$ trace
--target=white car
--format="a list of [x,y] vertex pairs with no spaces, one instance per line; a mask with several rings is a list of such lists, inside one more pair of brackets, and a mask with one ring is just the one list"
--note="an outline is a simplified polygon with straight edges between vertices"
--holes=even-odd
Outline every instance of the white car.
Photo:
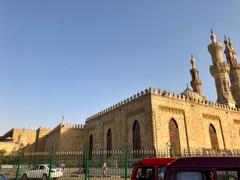
[[7,180],[7,177],[3,174],[0,172],[0,180]]
[[[27,180],[28,178],[30,179],[35,178],[39,178],[43,180],[47,180],[48,179],[49,171],[49,166],[46,164],[37,164],[39,165],[34,165],[33,167],[26,171],[22,174],[22,180]],[[52,166],[51,171],[51,178],[56,179],[62,176],[63,176],[63,171],[59,168],[55,167],[57,166]]]

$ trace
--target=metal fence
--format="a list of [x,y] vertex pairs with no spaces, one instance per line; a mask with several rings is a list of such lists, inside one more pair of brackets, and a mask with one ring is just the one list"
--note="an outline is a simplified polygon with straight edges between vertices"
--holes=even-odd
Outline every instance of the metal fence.
[[144,158],[155,157],[175,157],[198,156],[240,156],[240,150],[225,150],[201,149],[196,149],[182,150],[180,154],[175,154],[171,151],[167,150],[157,150],[123,151],[119,150],[107,151],[102,150],[89,152],[90,151],[68,152],[56,152],[52,151],[46,152],[33,152],[29,153],[23,152],[13,153],[9,155],[0,156],[1,165],[1,172],[6,175],[10,179],[22,179],[35,178],[50,179],[54,178],[71,180],[78,179],[82,179],[86,180],[91,179],[120,179],[125,180],[130,179],[132,169],[135,163]]

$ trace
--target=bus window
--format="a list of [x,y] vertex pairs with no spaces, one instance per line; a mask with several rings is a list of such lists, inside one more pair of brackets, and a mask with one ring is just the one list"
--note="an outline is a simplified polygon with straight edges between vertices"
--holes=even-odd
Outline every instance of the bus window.
[[139,167],[137,170],[136,177],[134,178],[141,180],[139,179],[144,180],[154,180],[154,168],[152,167]]
[[214,180],[214,174],[213,172],[209,172],[195,171],[177,171],[175,175],[176,179],[177,180],[194,180],[192,179],[197,180]]
[[218,180],[238,180],[240,179],[239,174],[237,170],[233,171],[235,170],[217,170],[217,174]]
[[165,170],[166,172],[166,167],[159,167],[158,170],[158,180],[164,180]]

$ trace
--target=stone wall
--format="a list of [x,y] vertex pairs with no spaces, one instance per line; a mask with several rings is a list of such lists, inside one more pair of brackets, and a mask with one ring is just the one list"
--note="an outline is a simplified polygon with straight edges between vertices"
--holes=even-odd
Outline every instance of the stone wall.
[[5,149],[7,152],[8,153],[12,152],[17,151],[20,149],[18,148],[22,148],[35,142],[36,135],[36,131],[32,130],[19,129],[13,128],[1,137],[0,145],[0,149]]
[[61,124],[59,124],[46,135],[41,138],[45,138],[45,151],[49,151],[52,147],[53,148],[58,151],[59,151],[60,147],[60,142]]
[[240,112],[236,108],[232,108],[218,104],[206,101],[199,102],[199,101],[191,99],[187,99],[178,95],[173,94],[160,91],[152,91],[151,95],[152,102],[154,121],[154,143],[157,149],[162,149],[168,146],[169,138],[169,129],[168,127],[170,119],[173,118],[177,123],[179,127],[181,148],[185,149],[200,148],[206,148],[211,149],[211,142],[209,132],[209,126],[212,124],[216,130],[218,140],[219,148],[224,149],[240,149],[240,123],[239,118]]
[[159,151],[169,149],[171,142],[170,143],[169,120],[174,119],[177,124],[179,132],[179,138],[181,149],[186,151],[199,148],[211,149],[212,148],[209,130],[209,126],[211,125],[215,128],[220,149],[240,149],[240,113],[238,109],[233,107],[211,102],[205,100],[189,99],[182,95],[179,95],[165,91],[150,88],[119,103],[111,107],[106,109],[87,119],[86,124],[86,144],[89,144],[90,135],[93,135],[93,150],[100,149],[107,149],[107,133],[110,128],[112,131],[112,145],[113,149],[122,149],[127,147],[132,149],[132,127],[135,120],[139,122],[141,130],[141,143],[142,149],[152,149],[154,148]]
[[6,152],[7,154],[15,150],[16,148],[16,144],[12,142],[0,142],[0,150],[6,150]]
[[64,151],[79,151],[84,149],[85,141],[85,130],[83,125],[77,124],[62,124],[61,126],[60,139],[59,150]]
[[71,124],[61,123],[51,130],[48,128],[39,128],[37,131],[37,136],[36,140],[31,147],[26,147],[26,151],[32,151],[33,149],[32,147],[35,147],[34,151],[40,152],[44,152],[48,151],[52,148],[57,151],[79,151],[83,149],[84,148],[85,140],[85,135],[84,126],[79,124]]
[[[36,131],[34,130],[19,129],[15,129],[15,128],[10,131],[12,131],[12,135],[11,139],[12,138],[14,143],[24,143],[25,145],[27,144],[31,144],[35,141],[36,135]],[[23,142],[18,142],[21,141]]]
[[151,119],[151,106],[150,95],[144,92],[142,92],[127,99],[87,119],[86,124],[86,133],[87,131],[86,140],[86,144],[89,144],[89,139],[91,134],[93,137],[93,150],[107,149],[107,133],[110,128],[112,132],[112,149],[116,150],[128,148],[132,148],[133,140],[133,136],[132,134],[134,121],[138,120],[141,130],[140,128],[141,143],[141,147],[147,149],[153,148],[152,130]]
[[36,132],[36,139],[33,145],[33,150],[36,151],[43,152],[41,151],[46,151],[46,135],[50,132],[50,128],[38,128]]

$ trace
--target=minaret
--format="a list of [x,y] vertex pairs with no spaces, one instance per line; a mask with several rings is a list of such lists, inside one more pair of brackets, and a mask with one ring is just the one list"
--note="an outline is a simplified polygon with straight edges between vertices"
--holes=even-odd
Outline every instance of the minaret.
[[197,68],[196,67],[196,61],[194,57],[192,56],[194,55],[191,55],[191,59],[192,69],[191,68],[190,73],[192,77],[192,81],[190,82],[194,92],[195,92],[202,96],[202,82],[199,77],[199,72]]
[[233,97],[236,102],[238,107],[240,107],[240,64],[238,64],[236,53],[235,49],[234,51],[232,40],[231,42],[230,38],[227,39],[225,35],[224,45],[225,43],[225,48],[224,52],[226,56],[227,61],[230,67],[230,71],[229,74],[231,85],[231,89]]
[[223,60],[222,53],[222,43],[216,41],[216,36],[211,30],[211,34],[210,36],[212,43],[208,45],[208,49],[211,55],[212,60],[212,64],[210,67],[210,72],[212,76],[213,76],[215,80],[215,84],[217,92],[217,98],[218,96],[217,102],[223,104],[228,105],[235,108],[236,104],[233,98],[230,87],[229,72],[230,68],[228,63]]

